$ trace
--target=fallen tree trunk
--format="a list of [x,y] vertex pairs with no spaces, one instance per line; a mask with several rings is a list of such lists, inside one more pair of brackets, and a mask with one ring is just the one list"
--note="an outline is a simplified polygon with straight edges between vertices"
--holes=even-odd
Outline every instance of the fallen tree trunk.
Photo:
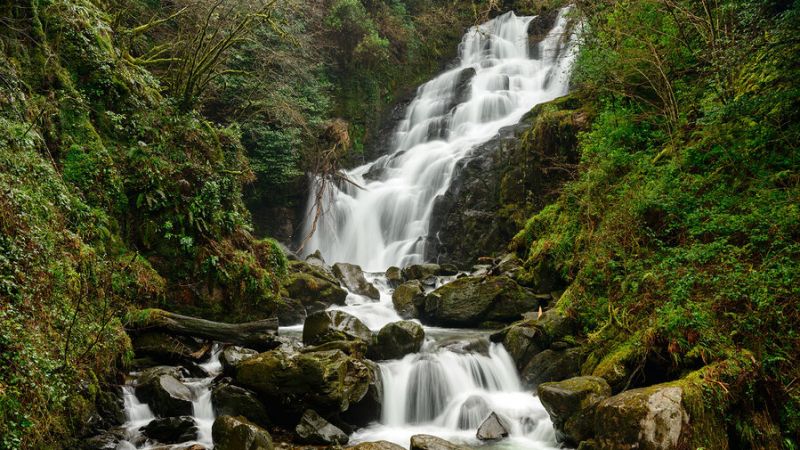
[[271,350],[279,345],[276,339],[278,328],[278,318],[273,318],[238,324],[231,324],[212,321],[194,317],[181,315],[158,309],[144,309],[129,315],[126,328],[133,333],[156,330],[174,334],[213,340],[238,345],[257,350]]

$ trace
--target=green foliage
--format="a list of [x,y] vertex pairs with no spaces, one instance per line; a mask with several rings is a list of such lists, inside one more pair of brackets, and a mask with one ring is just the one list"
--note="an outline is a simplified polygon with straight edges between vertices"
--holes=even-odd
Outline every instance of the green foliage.
[[[795,356],[800,348],[798,299],[800,295],[800,189],[797,66],[787,62],[797,58],[798,5],[763,2],[722,2],[707,13],[702,11],[702,2],[633,0],[609,3],[582,3],[579,7],[588,26],[577,64],[576,79],[583,94],[596,98],[598,113],[590,131],[580,135],[580,177],[566,186],[557,202],[533,216],[515,239],[516,246],[525,250],[530,277],[551,263],[571,285],[560,305],[578,315],[593,338],[595,364],[623,348],[629,338],[636,339],[648,354],[669,358],[664,373],[673,373],[730,358],[745,349],[753,353],[761,377],[753,394],[757,400],[742,400],[731,420],[737,443],[756,448],[770,441],[770,432],[753,433],[741,425],[753,419],[779,424],[787,443],[797,438],[798,390],[791,382],[799,375]],[[767,398],[780,398],[779,406],[764,407]]]

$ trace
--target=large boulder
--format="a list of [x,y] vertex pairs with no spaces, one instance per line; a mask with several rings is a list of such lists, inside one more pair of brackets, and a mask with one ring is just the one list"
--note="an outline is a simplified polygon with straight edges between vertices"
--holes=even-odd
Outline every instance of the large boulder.
[[249,421],[243,417],[221,416],[216,419],[212,428],[212,435],[215,450],[273,450],[273,445],[271,435],[265,430]]
[[177,369],[169,367],[156,367],[145,371],[140,376],[135,390],[137,398],[148,404],[154,414],[159,417],[182,416],[190,416],[193,412],[193,395],[189,388],[177,379]]
[[405,281],[403,277],[401,269],[397,267],[393,266],[386,269],[385,276],[387,281],[390,287],[396,287]]
[[175,417],[157,418],[141,428],[141,432],[147,437],[165,444],[173,444],[195,440],[197,437],[198,428],[192,416],[182,416],[180,417]]
[[303,330],[303,343],[306,345],[317,345],[332,341],[347,340],[360,340],[369,343],[372,339],[372,333],[370,329],[356,317],[342,311],[333,310],[331,311],[321,311],[310,315],[306,320]]
[[363,295],[375,300],[380,299],[380,294],[377,288],[367,281],[360,266],[346,263],[337,263],[333,265],[333,273],[347,289],[356,294]]
[[245,360],[258,355],[258,351],[237,346],[226,346],[220,354],[220,362],[225,373],[232,373],[236,365]]
[[294,430],[302,443],[317,445],[344,445],[349,441],[349,437],[343,431],[326,420],[313,410],[306,410]]
[[479,440],[486,441],[492,441],[501,439],[507,437],[509,434],[510,425],[503,419],[494,412],[492,412],[477,429],[476,436]]
[[429,435],[419,434],[411,437],[410,444],[410,450],[470,450],[470,447],[458,445],[437,437]]
[[396,287],[392,295],[392,303],[399,316],[406,319],[414,319],[419,318],[419,308],[424,305],[425,297],[423,286],[419,280],[414,280],[404,283]]
[[345,305],[347,292],[341,288],[339,282],[333,274],[323,266],[316,265],[300,261],[289,261],[289,272],[282,285],[287,297],[300,301],[307,310],[323,309],[331,305]]
[[419,324],[412,321],[401,321],[388,324],[381,329],[376,336],[374,344],[369,349],[369,355],[371,359],[380,360],[396,359],[401,358],[407,354],[419,352],[425,337],[424,328]]
[[277,408],[282,407],[288,413],[300,415],[307,406],[322,412],[343,412],[365,397],[375,374],[365,360],[347,355],[339,350],[289,354],[276,349],[244,361],[237,366],[235,383],[256,393],[263,402]]
[[214,386],[211,390],[211,397],[213,409],[216,416],[242,416],[261,427],[268,428],[271,424],[267,411],[264,405],[257,397],[254,393],[246,389],[233,385],[228,382],[223,382]]
[[549,414],[556,430],[557,438],[571,445],[576,445],[580,442],[592,436],[595,417],[595,408],[597,404],[611,395],[611,388],[603,378],[586,376],[572,378],[564,381],[543,383],[538,386],[538,395],[543,405]]
[[424,312],[421,319],[425,322],[433,325],[463,327],[474,327],[486,322],[502,322],[509,323],[520,319],[523,313],[533,310],[534,305],[532,295],[513,280],[505,276],[496,277],[463,277],[445,285],[428,294],[425,299]]
[[687,379],[626,391],[597,403],[594,427],[594,438],[599,448],[626,450],[632,449],[649,450],[675,450],[689,448],[728,449],[728,444],[724,421],[724,414],[720,408],[725,408],[724,402],[710,406],[705,406],[709,398],[704,398],[702,383],[694,383]]

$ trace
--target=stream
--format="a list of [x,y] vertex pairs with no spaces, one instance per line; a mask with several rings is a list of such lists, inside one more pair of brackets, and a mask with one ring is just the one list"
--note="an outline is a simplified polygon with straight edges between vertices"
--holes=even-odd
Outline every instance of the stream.
[[[326,261],[359,264],[366,272],[367,280],[379,289],[380,299],[376,301],[350,292],[345,306],[333,306],[355,316],[375,333],[388,323],[403,320],[392,307],[392,290],[383,273],[390,266],[402,267],[423,262],[430,220],[436,198],[449,188],[457,163],[473,149],[495,136],[501,128],[515,124],[534,106],[568,93],[569,70],[573,61],[575,37],[568,31],[568,8],[561,10],[550,33],[540,42],[531,48],[527,29],[533,18],[507,13],[469,31],[461,41],[458,65],[419,87],[395,133],[393,149],[375,161],[349,171],[348,175],[362,190],[346,183],[331,187],[324,197],[326,213],[320,220],[317,231],[305,247],[309,252],[319,249]],[[559,449],[549,416],[536,396],[524,389],[512,359],[501,344],[490,343],[487,331],[425,327],[426,339],[420,352],[397,360],[379,362],[384,400],[380,420],[351,434],[351,443],[385,440],[407,447],[413,434],[431,434],[455,442],[491,448]],[[191,392],[197,439],[174,448],[185,448],[195,443],[212,449],[211,427],[214,420],[210,386],[221,369],[217,344],[206,362],[201,365],[208,377],[182,379]],[[153,444],[143,438],[139,429],[156,418],[147,406],[138,401],[132,383],[122,388],[127,419],[127,448],[153,448]],[[479,442],[475,431],[492,411],[509,423],[509,438],[490,444]],[[280,327],[281,336],[300,337],[303,325]],[[437,277],[427,291],[451,281],[456,277]]]

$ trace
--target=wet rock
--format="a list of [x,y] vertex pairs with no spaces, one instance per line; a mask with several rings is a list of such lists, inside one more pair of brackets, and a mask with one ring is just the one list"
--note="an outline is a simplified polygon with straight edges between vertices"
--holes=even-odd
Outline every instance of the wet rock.
[[378,441],[376,442],[366,442],[355,445],[356,446],[347,447],[348,449],[357,450],[405,450],[404,447],[398,445],[387,441]]
[[541,401],[550,416],[556,430],[557,439],[571,445],[575,445],[584,440],[592,437],[595,417],[596,407],[599,403],[611,395],[611,388],[605,380],[599,377],[583,376],[557,382],[541,383],[538,388],[538,394]]
[[344,411],[364,398],[374,378],[374,372],[363,359],[349,356],[339,350],[290,354],[277,350],[273,350],[244,361],[237,366],[235,384],[256,392],[261,401],[276,408],[284,407],[287,417],[292,411],[299,416],[306,407],[311,407],[323,413]]
[[271,427],[271,422],[264,404],[260,401],[254,393],[246,389],[225,382],[217,385],[212,388],[211,393],[212,405],[214,410],[215,416],[242,416],[259,426],[266,428]]
[[221,416],[215,420],[212,429],[212,435],[215,450],[273,450],[272,438],[268,432],[262,428],[250,422],[243,417]]
[[440,265],[440,267],[436,274],[436,275],[441,276],[454,276],[461,272],[455,264],[445,263]]
[[360,266],[346,263],[336,263],[333,267],[333,273],[342,283],[348,289],[352,292],[376,300],[380,299],[380,294],[377,288],[367,281]]
[[398,359],[408,354],[419,352],[425,337],[424,328],[417,323],[412,321],[400,321],[387,324],[381,329],[376,336],[374,344],[370,346],[369,351],[370,358],[379,360]]
[[177,368],[157,367],[146,371],[141,374],[135,392],[140,401],[147,403],[154,414],[161,417],[180,416],[188,416],[192,414],[193,410],[192,402],[193,396],[190,390],[176,378]]
[[360,340],[369,343],[372,339],[372,333],[367,326],[356,317],[342,311],[322,311],[309,315],[304,325],[303,332],[303,343],[306,345],[317,345],[332,341],[345,340]]
[[443,439],[434,436],[419,434],[411,437],[410,446],[410,450],[469,450],[471,447],[457,445]]
[[220,354],[220,362],[223,368],[223,371],[228,374],[232,373],[236,365],[247,359],[258,355],[258,351],[237,346],[226,346]]
[[319,267],[328,272],[332,271],[322,256],[320,249],[315,251],[315,252],[309,255],[304,260],[309,264]]
[[330,423],[313,410],[306,410],[295,428],[295,432],[303,443],[319,445],[334,445],[332,444],[342,445],[346,444],[349,440],[348,436],[340,429]]
[[501,439],[507,437],[509,434],[510,425],[503,419],[494,412],[492,412],[483,422],[479,427],[475,436],[480,440],[485,441],[492,441]]
[[305,319],[307,315],[307,307],[299,300],[287,297],[283,297],[278,305],[276,315],[278,318],[280,326],[288,326],[302,323]]
[[321,266],[301,261],[289,261],[289,272],[282,286],[287,296],[300,302],[308,309],[317,303],[327,306],[334,305],[344,305],[348,293],[340,287],[339,281],[326,266]]
[[388,283],[390,287],[396,287],[404,282],[402,272],[400,268],[393,266],[387,269],[385,273],[386,278]]
[[149,438],[165,444],[172,444],[195,440],[197,436],[198,429],[192,416],[182,416],[180,417],[172,417],[158,418],[153,420],[145,426],[141,428],[141,432]]
[[518,322],[492,335],[490,339],[494,342],[502,342],[514,360],[519,370],[524,370],[529,364],[533,357],[550,347],[551,343],[560,341],[567,336],[575,334],[578,325],[576,320],[568,317],[555,309],[551,309],[544,312],[540,318],[533,318]]
[[383,400],[383,383],[379,366],[372,361],[365,359],[361,361],[371,372],[367,392],[362,399],[355,403],[350,405],[347,411],[341,414],[341,417],[346,423],[355,425],[359,427],[364,427],[380,419],[382,410]]
[[405,280],[418,280],[422,281],[435,276],[440,272],[441,268],[438,264],[429,264],[419,264],[406,267],[402,269],[402,275]]
[[584,357],[583,349],[578,348],[574,348],[561,351],[556,351],[551,349],[545,350],[532,358],[522,371],[521,375],[524,382],[534,390],[540,384],[545,382],[560,381],[580,375],[581,367]]
[[437,289],[426,296],[425,300],[424,313],[421,318],[423,322],[433,325],[463,327],[475,327],[484,322],[512,322],[521,318],[523,313],[531,310],[533,306],[530,293],[509,278],[504,276],[486,278],[470,277],[460,278]]
[[413,280],[397,286],[392,295],[392,302],[397,313],[404,319],[413,319],[419,317],[419,307],[423,305],[425,296],[422,284],[417,280]]
[[103,430],[118,426],[123,425],[127,419],[124,408],[124,403],[120,387],[112,387],[98,392],[95,402],[98,414],[101,419],[100,426]]
[[125,441],[126,435],[124,428],[116,428],[84,440],[82,444],[81,448],[85,450],[113,450]]

